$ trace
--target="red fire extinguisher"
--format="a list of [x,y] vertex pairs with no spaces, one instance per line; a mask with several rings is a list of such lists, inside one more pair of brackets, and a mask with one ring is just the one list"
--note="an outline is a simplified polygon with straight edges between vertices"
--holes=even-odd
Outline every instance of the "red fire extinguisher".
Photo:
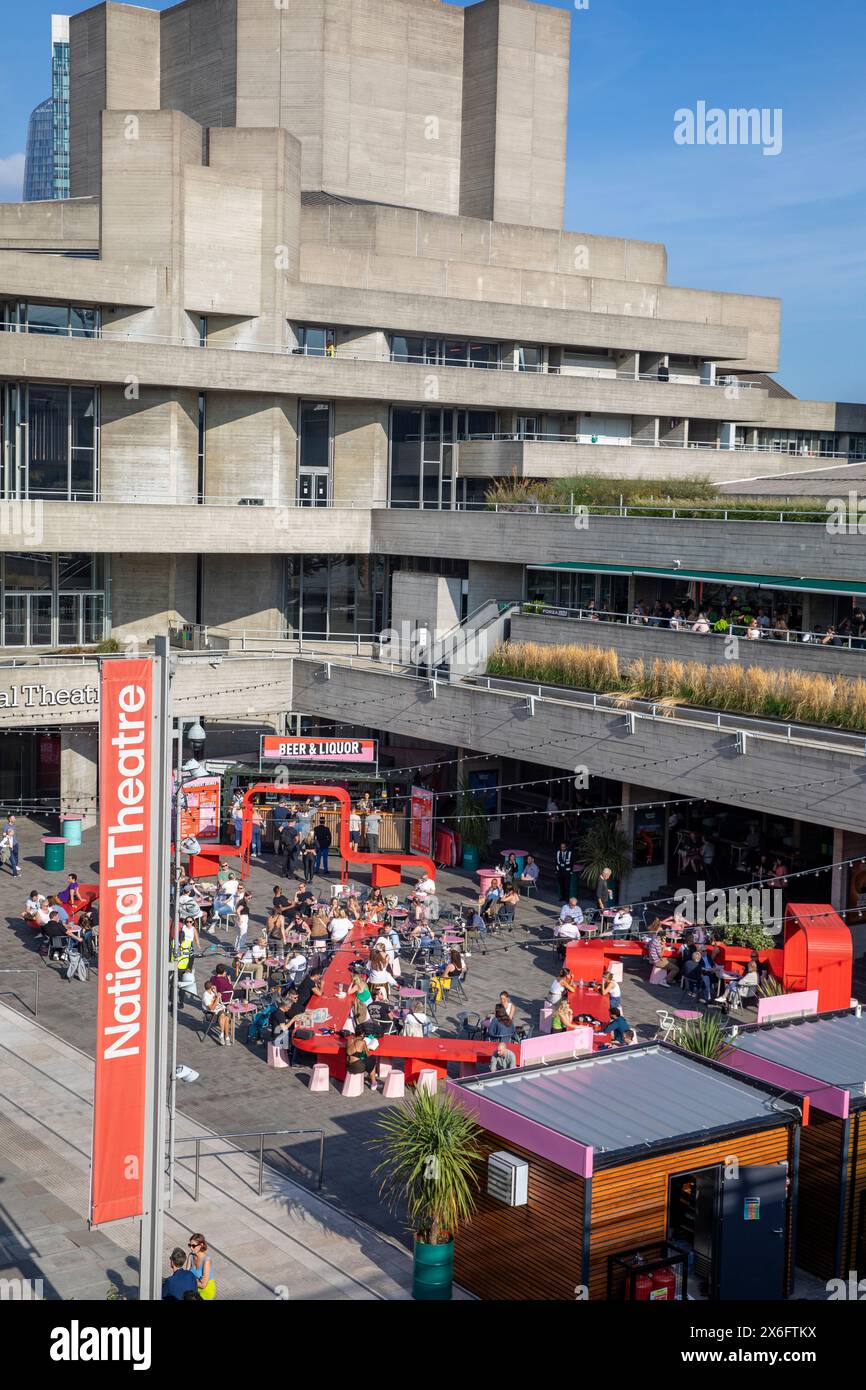
[[636,1301],[649,1301],[653,1284],[652,1276],[647,1273],[643,1273],[636,1276],[633,1281],[633,1288],[634,1292],[633,1296]]
[[664,1267],[655,1271],[652,1277],[652,1298],[662,1300],[675,1300],[677,1280],[673,1269],[669,1267]]

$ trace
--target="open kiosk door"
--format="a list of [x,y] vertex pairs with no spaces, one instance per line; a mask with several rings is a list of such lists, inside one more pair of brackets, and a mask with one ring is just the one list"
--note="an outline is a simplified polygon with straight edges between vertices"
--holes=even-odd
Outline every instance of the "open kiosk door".
[[782,1162],[769,1165],[746,1165],[739,1168],[736,1176],[724,1175],[721,1186],[720,1226],[715,1253],[715,1297],[721,1301],[780,1300],[786,1296],[786,1235],[788,1216],[788,1164]]

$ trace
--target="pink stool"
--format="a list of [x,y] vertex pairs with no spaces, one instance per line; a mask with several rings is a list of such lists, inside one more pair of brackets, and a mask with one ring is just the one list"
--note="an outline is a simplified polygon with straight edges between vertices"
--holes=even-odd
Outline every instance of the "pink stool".
[[280,1046],[276,1046],[272,1043],[268,1043],[267,1066],[277,1069],[288,1067],[287,1054],[287,1049]]
[[395,1068],[389,1071],[384,1083],[383,1092],[383,1098],[390,1100],[403,1098],[405,1093],[405,1080],[404,1073],[400,1070]]
[[553,1011],[552,1005],[546,1003],[541,1007],[539,1022],[539,1031],[543,1034],[549,1034],[551,1030]]
[[330,1079],[328,1064],[320,1063],[316,1063],[313,1067],[309,1085],[310,1092],[328,1092]]
[[427,1091],[432,1094],[436,1094],[438,1079],[437,1072],[433,1069],[424,1068],[419,1072],[416,1083],[416,1091]]
[[384,1061],[378,1063],[377,1067],[378,1077],[380,1082],[384,1083],[387,1079],[393,1070],[392,1064]]
[[665,985],[668,983],[666,970],[660,966],[653,966],[649,980],[650,985]]
[[341,1093],[343,1097],[355,1098],[361,1096],[364,1090],[364,1073],[347,1073],[342,1085]]

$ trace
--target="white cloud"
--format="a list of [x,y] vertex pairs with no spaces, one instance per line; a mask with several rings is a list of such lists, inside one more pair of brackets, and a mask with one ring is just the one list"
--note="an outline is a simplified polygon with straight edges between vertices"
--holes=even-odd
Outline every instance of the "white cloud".
[[0,201],[20,201],[22,196],[23,180],[25,157],[23,153],[18,153],[5,157],[0,157]]

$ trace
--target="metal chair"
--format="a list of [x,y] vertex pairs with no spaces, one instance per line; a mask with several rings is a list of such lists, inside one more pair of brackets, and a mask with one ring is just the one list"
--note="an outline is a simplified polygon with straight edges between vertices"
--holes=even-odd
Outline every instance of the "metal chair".
[[483,1035],[483,1031],[481,1027],[481,1015],[476,1012],[460,1011],[457,1016],[458,1032],[470,1040],[480,1039]]
[[660,1009],[655,1012],[658,1020],[658,1026],[656,1038],[664,1042],[668,1041],[677,1028],[677,1020],[667,1009]]

